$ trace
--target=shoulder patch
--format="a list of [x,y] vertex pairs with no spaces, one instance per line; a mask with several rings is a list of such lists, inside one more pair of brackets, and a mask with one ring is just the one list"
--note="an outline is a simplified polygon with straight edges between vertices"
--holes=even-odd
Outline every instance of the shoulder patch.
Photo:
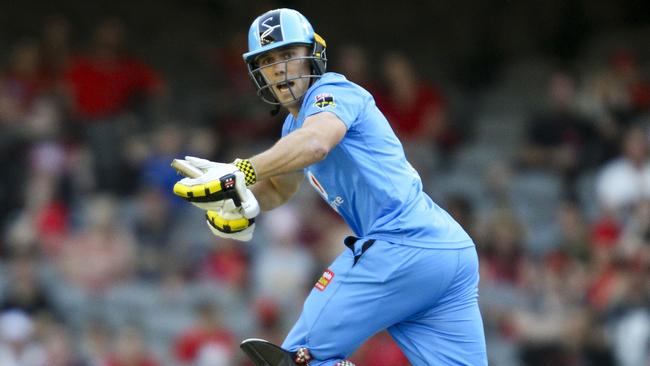
[[316,283],[314,287],[320,291],[324,291],[329,284],[332,280],[334,276],[334,272],[332,272],[329,268],[324,271],[324,272],[320,278]]
[[336,106],[336,103],[332,94],[328,93],[322,93],[317,95],[316,94],[314,106],[323,109],[327,107],[332,107],[332,108]]

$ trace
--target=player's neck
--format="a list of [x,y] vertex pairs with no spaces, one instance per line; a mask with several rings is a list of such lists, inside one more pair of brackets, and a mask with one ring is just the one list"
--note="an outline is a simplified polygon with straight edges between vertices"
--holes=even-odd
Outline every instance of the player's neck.
[[296,117],[297,118],[300,111],[300,106],[296,106],[294,107],[287,107],[287,110],[291,113],[295,120]]

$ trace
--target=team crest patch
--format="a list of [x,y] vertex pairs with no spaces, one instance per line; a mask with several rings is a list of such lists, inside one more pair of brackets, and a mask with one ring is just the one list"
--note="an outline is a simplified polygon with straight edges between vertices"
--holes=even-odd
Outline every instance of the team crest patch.
[[330,271],[332,270],[327,269],[319,279],[316,283],[314,287],[323,292],[332,280],[334,276],[334,272]]
[[335,107],[336,105],[333,95],[328,93],[323,93],[316,96],[314,106],[315,106],[322,109],[328,107]]
[[260,46],[264,46],[272,43],[282,41],[283,39],[283,33],[281,28],[280,11],[276,10],[267,13],[263,19],[260,19],[258,26],[260,42]]

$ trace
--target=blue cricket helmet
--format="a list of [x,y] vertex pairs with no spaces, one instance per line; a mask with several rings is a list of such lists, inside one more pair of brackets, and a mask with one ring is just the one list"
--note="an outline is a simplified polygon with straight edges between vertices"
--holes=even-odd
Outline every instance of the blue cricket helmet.
[[248,34],[248,51],[242,55],[248,67],[249,73],[258,90],[258,94],[265,101],[271,104],[279,104],[269,85],[265,81],[256,62],[259,56],[269,51],[292,45],[304,45],[310,47],[312,53],[307,57],[311,62],[312,68],[311,75],[304,75],[300,77],[316,79],[325,73],[327,60],[325,52],[326,46],[325,40],[316,33],[307,19],[301,13],[292,9],[282,8],[269,11],[256,18],[250,26]]

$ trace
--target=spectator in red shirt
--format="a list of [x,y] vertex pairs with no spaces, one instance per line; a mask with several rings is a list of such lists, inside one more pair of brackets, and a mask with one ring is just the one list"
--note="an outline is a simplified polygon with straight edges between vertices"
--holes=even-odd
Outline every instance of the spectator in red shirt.
[[113,117],[127,110],[135,97],[141,94],[151,96],[161,93],[163,84],[161,77],[148,65],[132,56],[127,55],[123,50],[124,46],[125,28],[121,20],[113,17],[108,17],[100,21],[94,32],[91,48],[87,54],[78,56],[73,59],[65,75],[73,103],[73,112],[77,118],[88,121]]
[[416,73],[412,65],[406,57],[399,53],[390,53],[385,56],[382,67],[382,72],[385,84],[385,91],[376,95],[376,102],[391,124],[397,135],[404,141],[414,141],[428,143],[432,143],[442,150],[449,150],[455,146],[457,139],[449,124],[447,112],[447,104],[439,90],[424,81]]
[[119,18],[107,17],[99,22],[94,32],[90,49],[86,54],[74,57],[64,76],[71,104],[72,113],[76,122],[81,122],[82,126],[74,131],[88,145],[93,161],[95,189],[114,193],[129,194],[133,189],[136,179],[129,179],[127,174],[115,174],[126,171],[126,151],[123,147],[125,138],[137,131],[139,119],[126,118],[125,113],[131,111],[135,101],[148,101],[152,98],[140,100],[141,97],[162,96],[163,84],[161,78],[150,66],[124,52],[125,27]]
[[242,289],[246,287],[248,283],[250,265],[250,261],[248,255],[243,247],[237,242],[233,240],[218,240],[218,244],[215,247],[212,252],[208,254],[201,265],[201,274],[205,279],[212,280],[225,286],[232,289]]
[[221,324],[217,310],[213,304],[209,303],[200,303],[195,310],[195,324],[184,332],[174,343],[174,351],[177,361],[185,365],[208,364],[213,365],[231,365],[234,356],[233,351],[236,347],[235,338],[233,334]]

